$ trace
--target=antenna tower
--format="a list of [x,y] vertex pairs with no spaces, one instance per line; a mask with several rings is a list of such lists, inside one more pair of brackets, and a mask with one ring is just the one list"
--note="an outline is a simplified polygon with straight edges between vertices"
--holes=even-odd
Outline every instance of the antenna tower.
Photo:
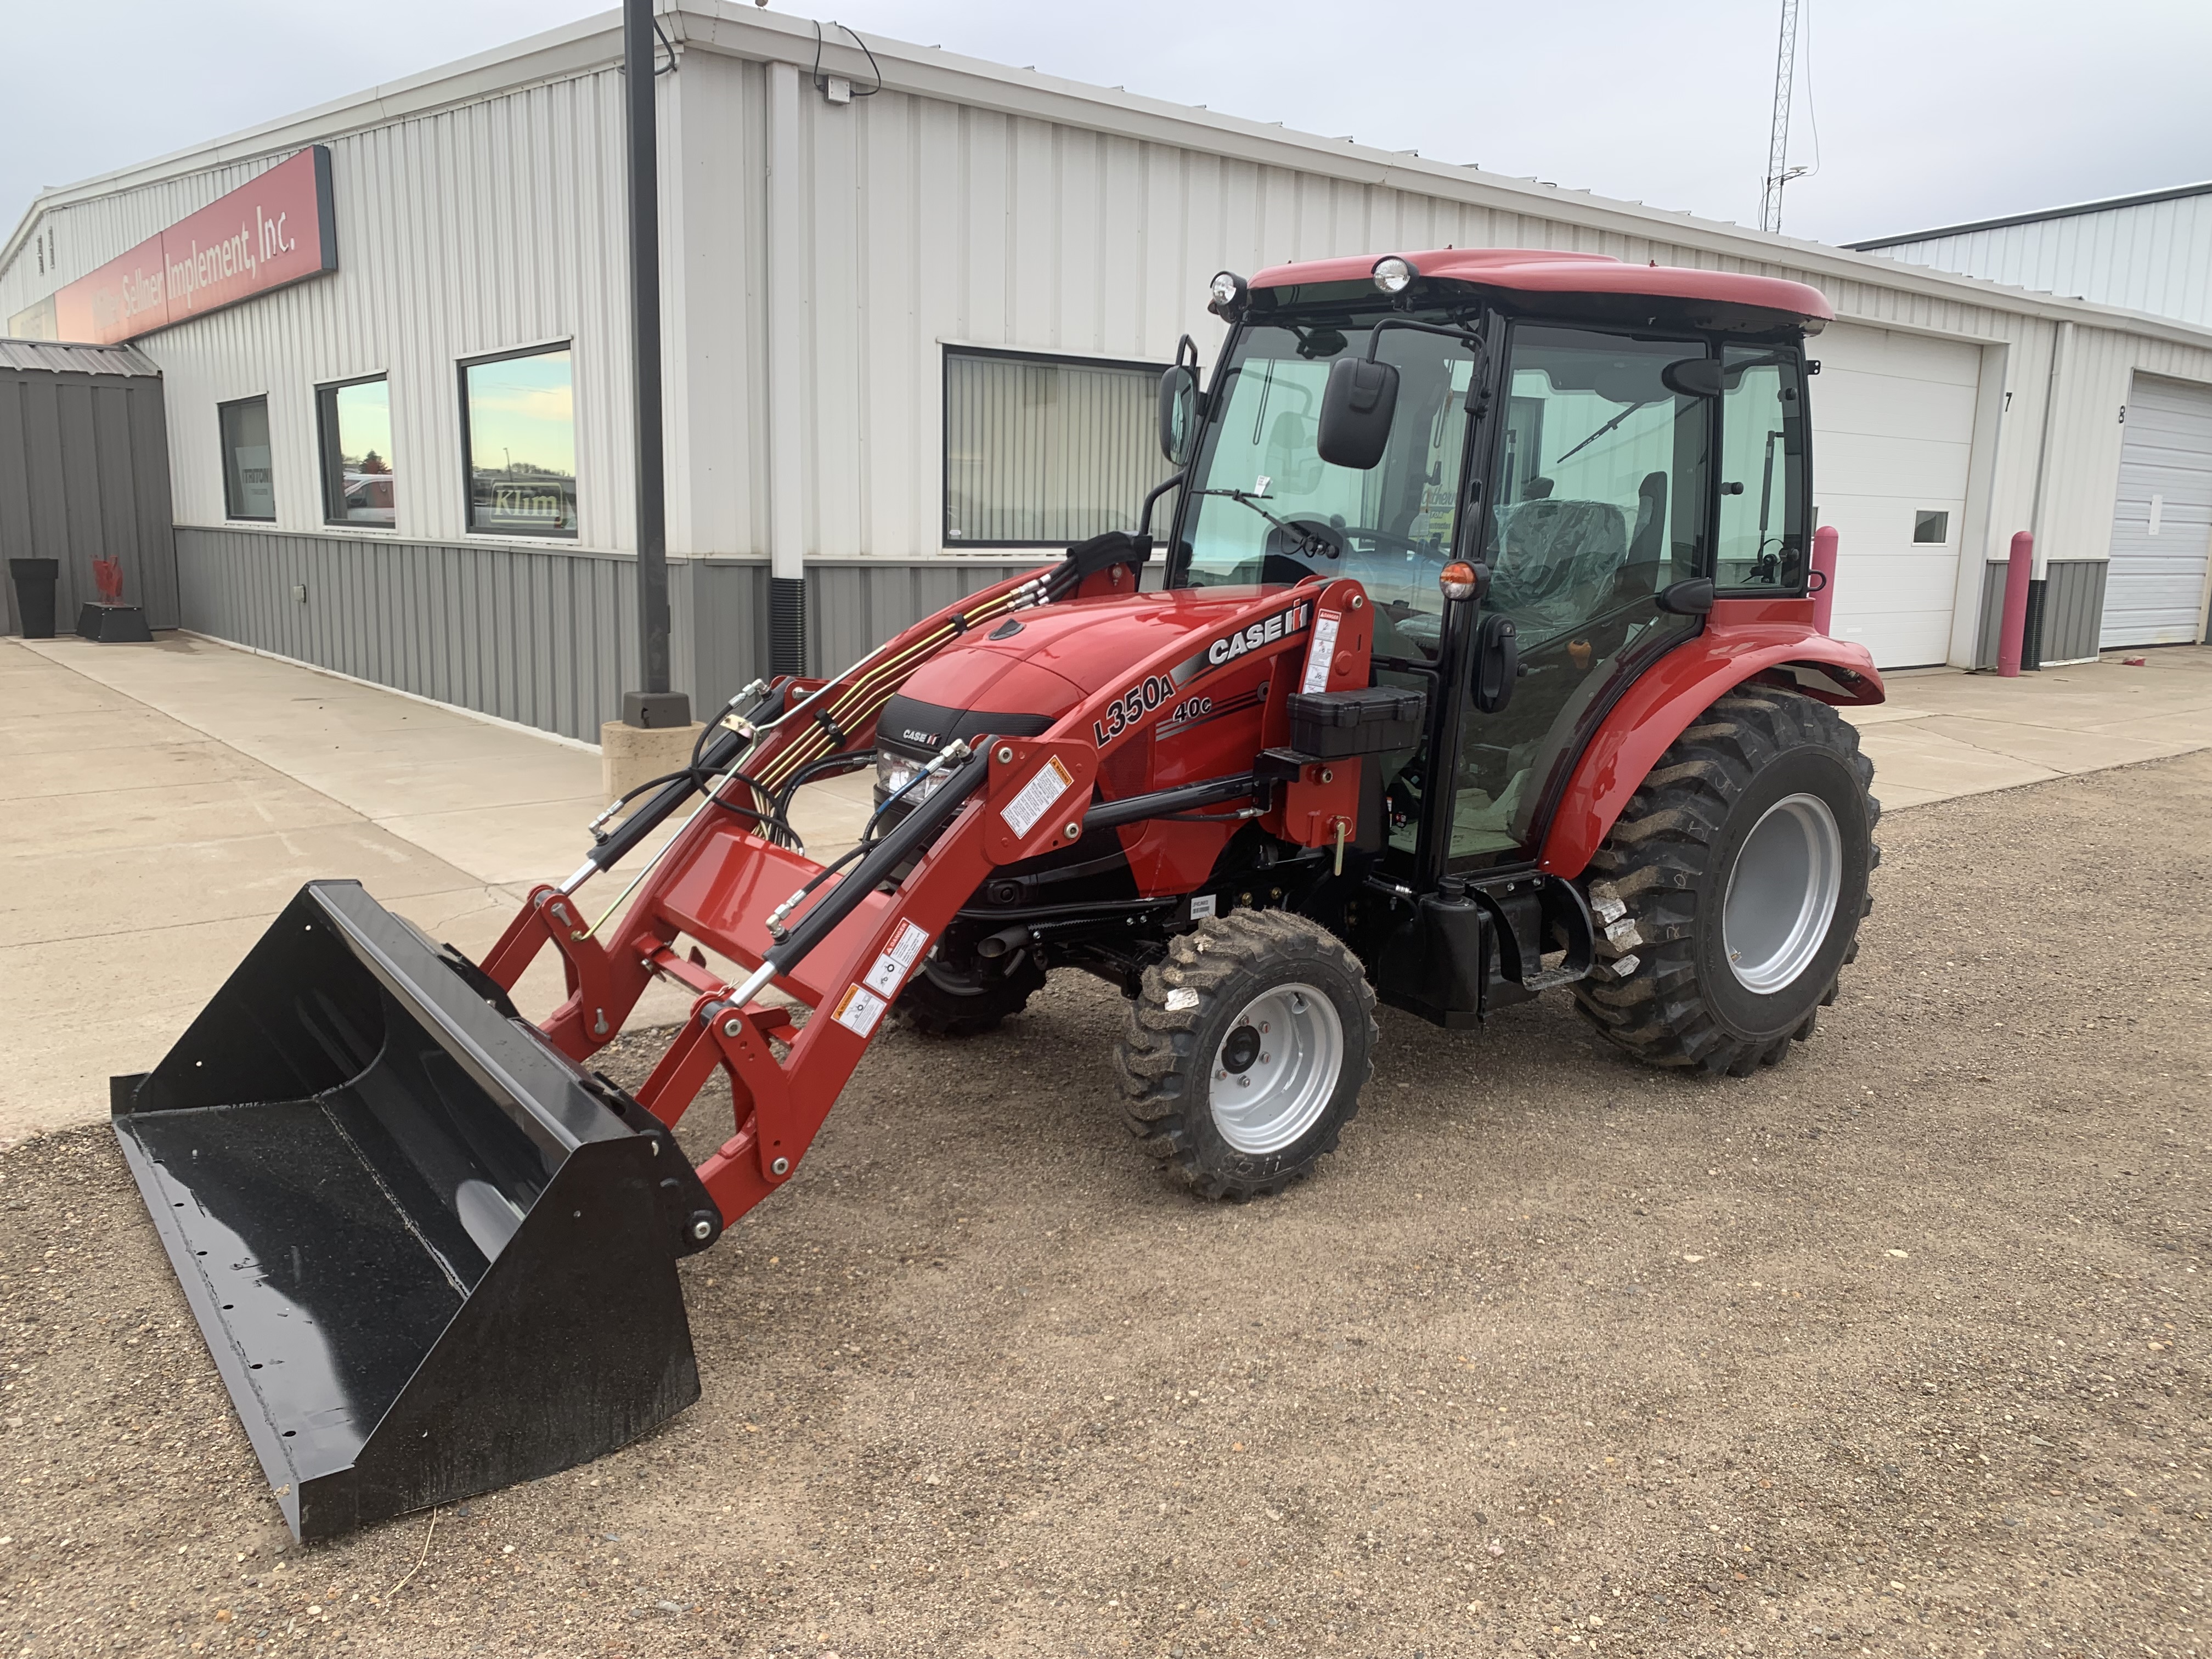
[[1804,167],[1790,168],[1786,160],[1790,128],[1800,0],[1782,0],[1769,157],[1764,185],[1759,222],[1761,231],[1778,233],[1781,230],[1783,192],[1785,183],[1808,171]]

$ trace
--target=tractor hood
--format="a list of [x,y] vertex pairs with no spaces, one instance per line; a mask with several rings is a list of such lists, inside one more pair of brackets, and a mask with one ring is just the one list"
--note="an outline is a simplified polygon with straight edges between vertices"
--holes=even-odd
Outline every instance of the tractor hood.
[[949,644],[913,673],[878,717],[878,741],[885,747],[919,757],[933,754],[953,740],[985,735],[1033,736],[1046,732],[1081,700],[1124,678],[1133,666],[1194,631],[1219,625],[1268,589],[1254,586],[1212,586],[1057,602],[1026,609],[987,629],[974,630]]

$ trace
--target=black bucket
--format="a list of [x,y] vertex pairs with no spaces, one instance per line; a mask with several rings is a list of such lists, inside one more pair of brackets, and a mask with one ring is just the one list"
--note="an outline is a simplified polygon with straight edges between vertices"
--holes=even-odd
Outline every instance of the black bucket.
[[302,890],[157,1069],[112,1084],[117,1134],[210,1348],[293,1532],[304,1540],[574,1466],[632,1440],[694,1401],[701,1391],[674,1258],[712,1242],[720,1223],[680,1149],[635,1102],[555,1051],[474,966],[386,911],[353,882],[313,882]]

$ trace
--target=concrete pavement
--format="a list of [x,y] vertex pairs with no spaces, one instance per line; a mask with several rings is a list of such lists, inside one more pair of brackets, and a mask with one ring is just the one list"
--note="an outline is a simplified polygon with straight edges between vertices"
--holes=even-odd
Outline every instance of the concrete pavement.
[[[107,1078],[156,1062],[305,880],[350,876],[433,936],[479,957],[496,939],[535,882],[568,874],[590,845],[583,827],[603,805],[597,750],[183,635],[165,635],[154,646],[102,647],[77,640],[0,641],[0,793],[19,829],[0,860],[0,1141],[104,1115]],[[794,805],[794,823],[818,856],[843,851],[866,820],[872,780],[865,775],[809,787]],[[550,951],[517,988],[517,1003],[534,1018],[551,1011],[563,988]],[[682,1018],[690,998],[655,986],[637,1016],[659,1022]],[[621,889],[604,881],[586,891],[605,905]]]
[[[434,936],[478,955],[496,938],[533,882],[566,875],[588,846],[583,826],[602,804],[596,750],[180,634],[149,647],[102,647],[75,640],[0,641],[0,792],[18,826],[0,868],[0,1143],[105,1115],[107,1076],[146,1068],[161,1056],[304,879],[351,875]],[[2212,746],[2212,648],[2152,651],[2140,669],[2106,660],[2006,681],[1938,670],[1890,677],[1891,703],[1853,715],[1877,769],[1876,791],[1888,810]],[[866,822],[871,780],[863,773],[805,790],[793,818],[817,857],[842,850]],[[525,1012],[542,1015],[562,989],[548,953],[519,991]],[[679,1018],[690,999],[659,987],[638,1018]]]

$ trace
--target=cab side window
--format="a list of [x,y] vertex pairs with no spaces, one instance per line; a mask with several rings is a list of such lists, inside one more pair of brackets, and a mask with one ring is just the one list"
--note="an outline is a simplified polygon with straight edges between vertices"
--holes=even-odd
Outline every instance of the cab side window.
[[1796,351],[1733,344],[1723,348],[1721,470],[1715,586],[1721,591],[1796,594],[1804,592],[1807,578],[1805,510],[1802,498],[1806,452],[1806,410],[1800,360]]

